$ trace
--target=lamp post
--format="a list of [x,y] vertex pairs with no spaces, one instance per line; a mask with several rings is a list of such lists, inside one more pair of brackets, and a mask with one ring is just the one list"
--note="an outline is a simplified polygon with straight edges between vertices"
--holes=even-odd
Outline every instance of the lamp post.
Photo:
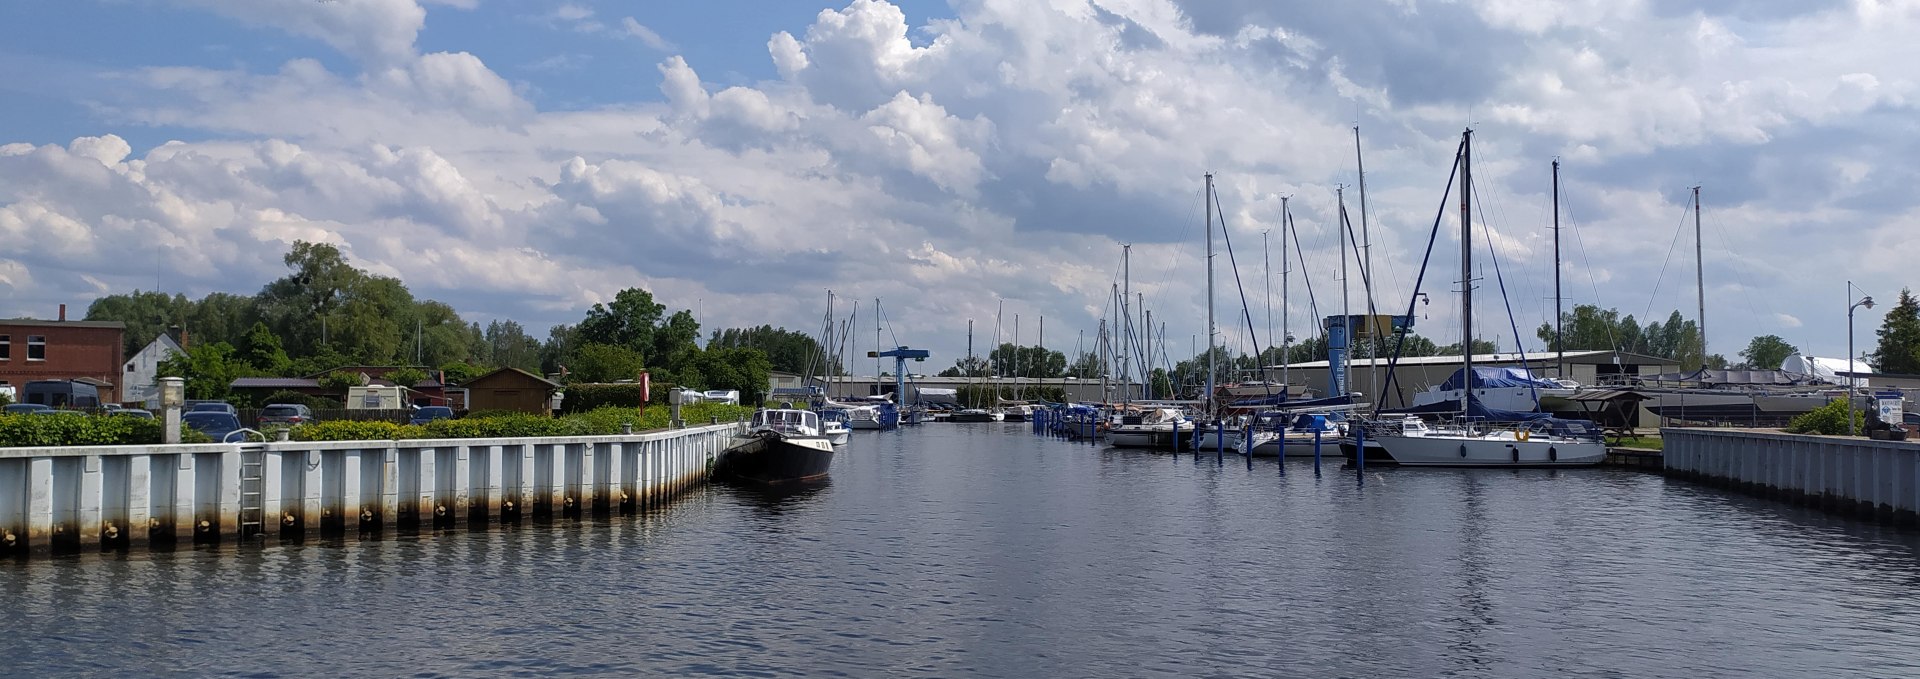
[[1848,311],[1848,349],[1847,416],[1849,436],[1857,435],[1854,424],[1853,415],[1853,405],[1854,389],[1856,382],[1854,360],[1854,314],[1856,309],[1863,306],[1869,309],[1873,308],[1874,302],[1870,295],[1865,295],[1858,301],[1851,301],[1854,293],[1858,288],[1848,281],[1848,297],[1851,302]]

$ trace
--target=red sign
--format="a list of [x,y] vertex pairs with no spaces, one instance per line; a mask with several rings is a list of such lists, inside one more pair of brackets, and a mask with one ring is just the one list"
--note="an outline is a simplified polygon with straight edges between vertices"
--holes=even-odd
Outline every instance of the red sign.
[[650,402],[650,373],[642,371],[639,376],[642,393],[641,402],[644,404]]

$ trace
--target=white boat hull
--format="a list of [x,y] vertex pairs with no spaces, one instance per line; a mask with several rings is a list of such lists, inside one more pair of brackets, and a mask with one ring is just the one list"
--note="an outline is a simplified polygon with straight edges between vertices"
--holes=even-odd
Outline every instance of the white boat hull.
[[849,420],[848,425],[849,429],[858,430],[878,430],[882,428],[880,423],[876,421],[866,420]]
[[1510,435],[1492,435],[1484,437],[1431,435],[1427,436],[1381,436],[1368,442],[1377,444],[1401,466],[1483,467],[1573,467],[1597,465],[1605,459],[1606,445],[1599,441],[1536,438],[1519,441]]
[[833,446],[845,446],[850,440],[850,431],[843,430],[825,433],[825,436]]

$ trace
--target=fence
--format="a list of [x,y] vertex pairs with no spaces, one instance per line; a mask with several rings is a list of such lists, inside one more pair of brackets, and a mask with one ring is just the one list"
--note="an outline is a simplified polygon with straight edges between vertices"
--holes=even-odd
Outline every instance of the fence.
[[243,543],[266,536],[287,540],[342,536],[376,538],[390,534],[635,512],[660,505],[704,481],[711,463],[739,430],[739,424],[727,424],[631,435],[538,438],[162,445],[0,449],[0,557],[26,558],[55,554],[197,544]]

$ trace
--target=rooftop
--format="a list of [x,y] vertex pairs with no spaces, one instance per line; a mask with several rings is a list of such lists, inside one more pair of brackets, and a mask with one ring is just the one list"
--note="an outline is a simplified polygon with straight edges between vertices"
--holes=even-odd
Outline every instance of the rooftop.
[[[1650,365],[1668,365],[1678,363],[1673,359],[1608,350],[1580,350],[1564,352],[1565,358],[1571,362],[1589,364],[1606,362],[1591,359],[1618,356],[1625,362]],[[1486,365],[1505,364],[1517,365],[1524,361],[1528,363],[1544,365],[1557,361],[1560,355],[1556,352],[1498,352],[1491,354],[1477,354],[1473,356],[1474,363]],[[1462,358],[1457,355],[1440,356],[1402,357],[1398,361],[1398,365],[1448,365],[1461,363]],[[1352,358],[1349,365],[1357,367],[1387,366],[1391,361],[1387,358]],[[1290,368],[1329,368],[1329,361],[1314,361],[1290,364]],[[1266,369],[1277,370],[1284,366],[1270,364]]]
[[120,321],[71,321],[28,319],[0,319],[0,327],[58,327],[81,328],[116,329],[124,330],[125,324]]

